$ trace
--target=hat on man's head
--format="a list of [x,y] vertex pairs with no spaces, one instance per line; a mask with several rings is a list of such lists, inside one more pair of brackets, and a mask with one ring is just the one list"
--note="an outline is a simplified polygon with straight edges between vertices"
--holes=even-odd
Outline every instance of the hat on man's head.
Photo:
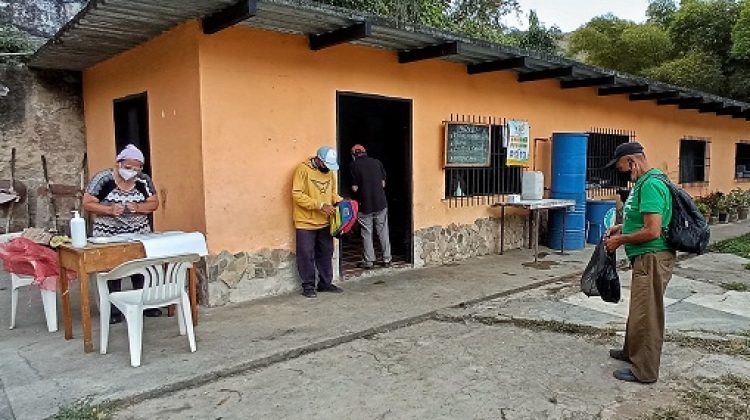
[[355,144],[351,149],[351,153],[355,155],[359,155],[367,153],[366,152],[366,150],[364,146],[360,144]]
[[318,149],[317,156],[321,161],[323,161],[327,168],[334,171],[338,171],[339,167],[337,160],[337,152],[332,148],[327,146],[323,146]]
[[610,168],[616,165],[619,159],[625,156],[640,154],[644,153],[644,149],[642,145],[637,142],[626,142],[628,143],[623,143],[617,146],[614,153],[614,157],[604,168]]

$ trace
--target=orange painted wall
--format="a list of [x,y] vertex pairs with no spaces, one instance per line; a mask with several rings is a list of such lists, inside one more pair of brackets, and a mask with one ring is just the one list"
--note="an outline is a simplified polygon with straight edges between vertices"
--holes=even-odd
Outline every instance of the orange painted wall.
[[[519,84],[511,71],[469,76],[462,65],[436,60],[399,65],[394,52],[346,44],[317,52],[310,51],[304,37],[262,31],[239,26],[209,36],[201,35],[197,23],[186,24],[140,47],[86,70],[84,80],[88,145],[92,170],[108,166],[114,154],[112,99],[147,90],[149,94],[154,175],[158,187],[168,189],[168,206],[157,215],[157,229],[196,229],[206,231],[211,252],[255,251],[262,248],[294,248],[291,215],[291,178],[295,165],[313,154],[320,145],[336,145],[336,91],[346,91],[413,99],[414,209],[415,229],[454,223],[473,223],[476,219],[498,214],[486,207],[450,208],[443,199],[444,177],[442,166],[442,121],[455,113],[529,119],[532,137],[549,137],[555,131],[585,131],[595,127],[636,131],[653,163],[677,178],[679,139],[686,135],[711,138],[711,189],[728,190],[736,185],[733,179],[734,142],[750,138],[750,122],[656,105],[652,102],[629,102],[626,96],[598,97],[594,89],[560,90],[556,80]],[[541,144],[537,168],[549,172],[549,144]]]
[[[653,104],[628,101],[626,96],[598,97],[594,89],[560,90],[556,80],[518,84],[512,72],[468,76],[464,66],[437,60],[398,65],[396,53],[352,45],[343,45],[317,52],[309,51],[305,37],[278,34],[242,27],[237,27],[200,39],[201,81],[207,226],[211,236],[211,248],[235,251],[269,247],[292,248],[293,238],[290,217],[290,180],[294,166],[323,144],[336,145],[336,91],[349,91],[413,99],[414,177],[414,216],[416,229],[453,223],[469,223],[496,213],[485,207],[451,209],[443,200],[442,143],[441,122],[452,113],[489,115],[530,120],[532,137],[549,137],[554,131],[584,131],[596,127],[633,130],[646,147],[654,165],[664,168],[676,178],[678,167],[678,144],[683,135],[712,138],[711,189],[728,190],[735,186],[733,179],[734,142],[749,137],[747,122]],[[539,168],[549,171],[548,145],[540,144]]]
[[159,230],[194,230],[205,231],[204,191],[201,142],[200,92],[199,88],[197,23],[188,23],[152,41],[92,67],[84,72],[84,102],[89,169],[92,175],[97,171],[112,166],[116,155],[114,137],[113,100],[142,92],[148,92],[149,125],[153,178],[160,195],[161,205],[155,216],[155,227]]

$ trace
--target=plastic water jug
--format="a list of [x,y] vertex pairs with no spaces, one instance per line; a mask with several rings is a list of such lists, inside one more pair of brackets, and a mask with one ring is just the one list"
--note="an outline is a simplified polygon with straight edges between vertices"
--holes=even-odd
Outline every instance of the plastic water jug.
[[522,173],[522,190],[521,196],[523,200],[539,200],[543,199],[544,189],[544,176],[543,172],[537,171],[527,171]]
[[74,217],[70,221],[70,227],[72,246],[75,248],[83,248],[87,245],[86,224],[85,220],[81,217],[78,211],[73,211]]

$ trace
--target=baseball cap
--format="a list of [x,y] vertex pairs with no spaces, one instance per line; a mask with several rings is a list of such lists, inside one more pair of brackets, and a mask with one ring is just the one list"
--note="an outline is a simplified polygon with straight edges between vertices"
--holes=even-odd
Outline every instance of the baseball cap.
[[614,157],[604,168],[610,168],[616,165],[617,161],[622,157],[631,155],[640,154],[644,152],[644,148],[640,143],[636,142],[626,142],[628,143],[623,143],[617,146],[614,153]]
[[333,148],[326,146],[318,148],[317,157],[323,161],[327,168],[334,171],[338,171],[339,167],[337,160],[337,152]]
[[366,150],[364,146],[360,144],[355,144],[351,149],[351,153],[354,154],[366,153]]

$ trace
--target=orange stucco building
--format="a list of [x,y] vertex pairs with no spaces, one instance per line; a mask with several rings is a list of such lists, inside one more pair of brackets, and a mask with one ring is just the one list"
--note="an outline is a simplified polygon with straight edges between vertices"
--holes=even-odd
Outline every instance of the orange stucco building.
[[[342,172],[349,162],[341,130],[349,129],[348,138],[365,138],[383,161],[398,154],[405,165],[390,182],[400,184],[402,213],[398,221],[408,233],[406,262],[418,266],[496,251],[496,212],[488,204],[491,200],[460,203],[450,198],[445,185],[443,122],[458,114],[482,118],[495,117],[528,120],[532,138],[546,139],[561,131],[588,131],[595,128],[632,133],[646,148],[652,163],[666,172],[676,181],[681,181],[681,142],[686,139],[706,142],[702,179],[690,179],[689,190],[695,194],[744,186],[735,173],[737,144],[750,139],[744,107],[732,101],[705,96],[692,102],[690,92],[674,91],[669,87],[628,79],[612,94],[603,94],[586,66],[535,81],[521,82],[517,74],[545,71],[552,67],[469,73],[465,60],[427,59],[404,63],[394,50],[350,43],[312,51],[309,36],[285,32],[280,18],[275,29],[251,27],[253,18],[208,35],[197,18],[164,27],[165,32],[132,48],[82,63],[87,147],[91,172],[110,166],[117,151],[117,102],[145,93],[151,169],[162,203],[154,218],[156,230],[197,230],[206,233],[211,254],[204,280],[210,285],[232,273],[240,279],[207,288],[208,298],[217,304],[288,291],[296,285],[290,253],[295,249],[291,210],[291,177],[295,165],[311,156],[321,144],[341,148]],[[358,114],[391,112],[377,121],[400,121],[401,136],[379,144],[376,135],[370,137],[366,130],[381,130],[360,117],[348,128],[342,126],[343,104],[356,104]],[[531,166],[549,174],[550,143],[541,141],[532,149]],[[521,246],[526,235],[519,215],[512,215],[507,243]],[[309,6],[306,12],[341,19],[339,10]],[[55,52],[55,45],[47,45],[35,58],[41,67]],[[589,80],[593,86],[563,89],[564,81]],[[477,243],[464,250],[453,241],[461,234]],[[267,21],[279,10],[263,9],[258,1],[256,13]],[[285,14],[307,16],[297,7],[287,6]],[[728,116],[699,109],[702,104],[711,105]],[[601,82],[623,80],[613,72]],[[402,28],[398,32],[406,40],[410,32]]]

